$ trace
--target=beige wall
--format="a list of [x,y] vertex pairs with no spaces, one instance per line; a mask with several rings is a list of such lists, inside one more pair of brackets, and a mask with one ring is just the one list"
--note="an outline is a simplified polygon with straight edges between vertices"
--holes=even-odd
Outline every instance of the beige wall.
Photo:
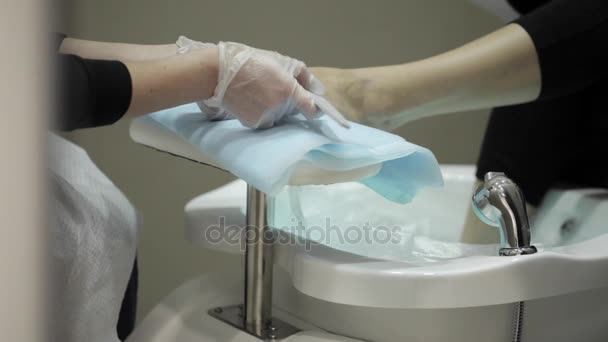
[[[60,29],[73,36],[86,39],[146,43],[172,43],[180,33],[194,39],[206,41],[230,40],[279,51],[300,58],[312,66],[354,67],[398,63],[428,56],[458,45],[498,27],[498,21],[462,0],[405,0],[383,1],[361,0],[314,0],[302,1],[280,0],[221,0],[213,1],[191,0],[65,0],[65,10]],[[79,131],[68,136],[85,148],[98,165],[126,194],[144,216],[139,252],[141,272],[140,287],[140,317],[181,282],[203,272],[240,267],[238,259],[191,247],[182,237],[182,209],[188,200],[232,179],[228,174],[169,156],[134,144],[128,138],[128,122],[121,122],[111,127]],[[442,163],[475,163],[487,117],[486,111],[437,117],[412,123],[398,130],[406,139],[431,148]]]

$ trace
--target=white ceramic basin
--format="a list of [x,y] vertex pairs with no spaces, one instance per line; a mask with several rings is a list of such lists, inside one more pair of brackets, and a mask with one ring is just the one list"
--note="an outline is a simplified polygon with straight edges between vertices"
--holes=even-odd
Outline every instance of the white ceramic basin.
[[[384,200],[364,187],[354,183],[288,189],[273,200],[270,218],[273,225],[281,228],[283,241],[275,247],[275,306],[318,327],[338,334],[367,340],[388,341],[510,341],[513,302],[527,301],[524,341],[604,341],[608,333],[608,247],[608,192],[604,190],[579,190],[555,191],[549,194],[532,223],[533,233],[532,241],[539,249],[538,254],[518,257],[498,257],[496,245],[471,246],[456,243],[470,202],[474,168],[470,166],[443,166],[446,188],[422,192],[411,205],[401,206]],[[245,183],[236,181],[217,190],[197,197],[186,206],[187,237],[196,244],[233,253],[243,252],[238,234],[244,223]],[[351,243],[327,242],[310,244],[311,240],[323,240],[312,235],[296,243],[286,237],[303,236],[315,225],[322,226],[327,217],[339,227],[335,230],[345,234],[349,225],[362,227],[367,219],[376,227],[383,224],[400,226],[403,240],[394,244],[379,244],[360,240]],[[304,221],[306,228],[303,232],[288,228],[297,220]]]

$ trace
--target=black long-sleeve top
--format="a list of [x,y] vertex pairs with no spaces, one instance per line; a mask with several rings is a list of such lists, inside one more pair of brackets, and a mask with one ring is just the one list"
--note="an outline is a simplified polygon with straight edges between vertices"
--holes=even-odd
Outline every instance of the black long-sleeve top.
[[508,0],[514,8],[525,14],[514,22],[523,27],[530,35],[535,45],[539,59],[542,78],[542,90],[540,100],[571,93],[587,87],[608,75],[608,0]]
[[[132,85],[130,73],[124,63],[117,61],[86,59],[78,56],[58,53],[56,61],[58,67],[57,82],[58,102],[56,127],[62,130],[70,130],[107,125],[114,123],[122,117],[128,109],[131,101],[132,91]],[[55,35],[55,48],[58,50],[65,36],[61,35]]]
[[541,97],[535,102],[495,109],[490,117],[477,165],[477,176],[480,180],[487,171],[503,171],[521,187],[527,200],[534,205],[540,204],[547,191],[562,184],[589,187],[608,187],[608,162],[605,157],[608,153],[608,104],[605,100],[608,88],[608,0],[509,0],[512,6],[524,15],[515,21],[530,34],[538,52],[542,77]]

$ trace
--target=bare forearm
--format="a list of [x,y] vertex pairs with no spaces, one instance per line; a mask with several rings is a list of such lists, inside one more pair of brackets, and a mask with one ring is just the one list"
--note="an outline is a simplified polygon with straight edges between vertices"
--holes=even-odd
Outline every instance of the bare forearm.
[[176,55],[166,58],[148,61],[125,62],[132,78],[132,100],[126,115],[135,116],[149,113],[183,104],[197,101],[211,97],[217,84],[218,74],[218,52],[216,48],[199,50],[183,55]]
[[59,52],[66,54],[73,54],[84,58],[106,60],[119,60],[124,62],[129,61],[142,61],[160,59],[176,55],[177,48],[175,44],[151,45],[129,44],[124,43],[102,42],[92,41],[70,38],[65,38],[62,43]]
[[177,48],[175,44],[160,45],[143,45],[99,42],[65,38],[60,48],[60,53],[76,55],[86,59],[109,60],[119,60],[127,67],[131,80],[131,102],[125,115],[134,116],[145,114],[183,104],[197,101],[211,97],[217,84],[218,70],[218,49],[212,48],[181,55],[177,55]]

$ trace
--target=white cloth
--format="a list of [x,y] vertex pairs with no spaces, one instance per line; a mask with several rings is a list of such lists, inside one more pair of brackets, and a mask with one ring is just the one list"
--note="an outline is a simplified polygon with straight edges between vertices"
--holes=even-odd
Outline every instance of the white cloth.
[[136,250],[138,217],[132,205],[110,180],[105,177],[81,148],[52,133],[49,138],[50,156],[50,228],[49,275],[51,282],[50,297],[51,329],[51,342],[119,342],[116,329],[121,305],[133,266]]
[[181,138],[203,154],[210,157],[217,166],[229,171],[249,184],[270,195],[276,195],[288,182],[292,174],[302,161],[324,170],[347,171],[372,165],[381,165],[378,173],[360,182],[392,201],[403,203],[409,202],[421,188],[442,186],[443,182],[439,166],[432,152],[420,146],[408,142],[396,135],[354,123],[348,130],[326,116],[313,120],[307,120],[300,115],[287,118],[276,127],[265,130],[253,130],[245,127],[236,120],[208,121],[195,104],[189,104],[150,114],[136,120],[149,120],[155,125]]

